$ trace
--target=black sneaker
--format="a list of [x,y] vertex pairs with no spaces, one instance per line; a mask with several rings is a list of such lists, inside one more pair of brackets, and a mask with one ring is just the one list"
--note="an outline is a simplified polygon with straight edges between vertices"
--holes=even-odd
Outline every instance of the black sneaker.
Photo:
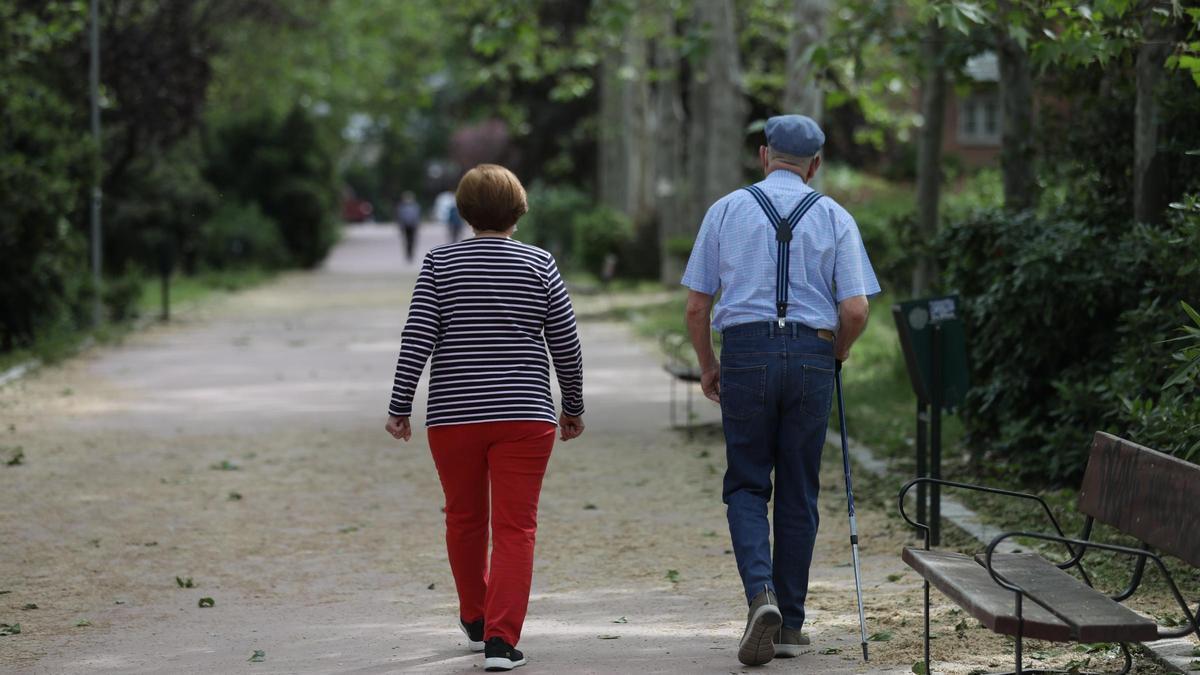
[[522,652],[509,645],[501,637],[494,637],[487,640],[485,647],[485,670],[493,672],[500,671],[509,671],[517,667],[525,665],[527,661]]
[[484,651],[485,647],[483,639],[484,629],[484,619],[481,618],[473,622],[468,623],[460,618],[460,628],[468,640],[468,646],[471,652],[479,652]]

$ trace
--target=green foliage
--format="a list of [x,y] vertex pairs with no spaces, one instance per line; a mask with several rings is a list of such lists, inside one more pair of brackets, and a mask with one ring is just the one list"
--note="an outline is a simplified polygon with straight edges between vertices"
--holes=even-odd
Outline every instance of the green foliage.
[[947,285],[964,296],[973,382],[964,411],[970,445],[991,450],[1017,474],[1055,481],[1073,481],[1082,469],[1088,440],[1095,429],[1107,430],[1161,450],[1195,459],[1195,426],[1200,420],[1194,392],[1165,393],[1162,389],[1178,366],[1165,339],[1178,329],[1179,302],[1200,289],[1200,255],[1179,255],[1179,251],[1200,251],[1200,216],[1190,210],[1176,210],[1164,227],[1131,226],[1122,218],[1105,218],[1085,201],[1043,215],[982,211],[944,231],[936,245],[942,253]]
[[85,306],[90,294],[85,238],[70,229],[69,218],[82,203],[84,177],[91,164],[89,157],[91,146],[85,129],[76,124],[75,105],[47,82],[45,62],[49,55],[74,41],[82,32],[85,8],[73,3],[50,2],[38,9],[18,9],[13,2],[0,2],[0,261],[0,352],[29,346],[40,336],[76,328],[88,320]]
[[244,204],[234,201],[228,201],[221,204],[201,229],[199,259],[201,266],[210,269],[224,269],[262,266],[271,269],[282,267],[287,261],[287,248],[280,235],[279,228],[274,221],[265,216],[257,204]]
[[335,242],[337,233],[334,218],[335,201],[332,151],[310,113],[297,105],[282,119],[266,110],[224,120],[210,135],[205,144],[207,159],[206,177],[223,193],[243,203],[256,204],[265,215],[276,222],[292,262],[311,268],[321,261]]
[[519,223],[517,238],[551,251],[563,266],[576,268],[595,274],[600,274],[606,256],[615,253],[633,238],[632,223],[622,214],[610,208],[596,205],[586,193],[572,186],[534,183],[528,191],[529,211]]

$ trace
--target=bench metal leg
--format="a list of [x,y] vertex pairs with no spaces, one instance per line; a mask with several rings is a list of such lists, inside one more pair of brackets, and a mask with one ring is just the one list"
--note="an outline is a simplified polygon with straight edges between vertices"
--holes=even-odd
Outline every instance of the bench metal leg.
[[924,654],[925,674],[932,675],[930,652],[930,582],[926,579],[924,582]]

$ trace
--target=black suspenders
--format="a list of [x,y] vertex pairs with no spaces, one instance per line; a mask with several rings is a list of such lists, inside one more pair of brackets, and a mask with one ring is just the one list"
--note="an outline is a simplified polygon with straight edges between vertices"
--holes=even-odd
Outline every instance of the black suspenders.
[[790,258],[790,243],[793,237],[793,230],[814,204],[821,199],[823,195],[815,191],[806,194],[785,220],[781,217],[768,197],[756,184],[744,187],[756,200],[776,232],[777,250],[776,301],[777,316],[780,329],[785,325],[787,307]]

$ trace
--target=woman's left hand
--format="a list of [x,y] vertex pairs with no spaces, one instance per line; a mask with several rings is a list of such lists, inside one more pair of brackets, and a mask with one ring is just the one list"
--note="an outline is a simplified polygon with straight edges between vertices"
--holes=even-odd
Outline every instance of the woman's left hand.
[[582,418],[578,416],[571,416],[564,413],[560,415],[559,423],[560,431],[560,439],[563,441],[568,441],[578,437],[583,433],[585,427]]
[[411,439],[411,430],[409,417],[390,416],[385,427],[386,430],[394,439],[408,441]]

